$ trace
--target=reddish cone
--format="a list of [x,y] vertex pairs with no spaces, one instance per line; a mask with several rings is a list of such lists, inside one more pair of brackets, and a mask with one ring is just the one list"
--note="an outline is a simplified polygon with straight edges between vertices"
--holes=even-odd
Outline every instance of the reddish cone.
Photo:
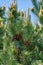
[[28,46],[29,44],[30,46],[30,42],[31,41],[27,40],[23,43]]
[[16,34],[16,40],[20,41],[22,39],[22,35],[20,34]]

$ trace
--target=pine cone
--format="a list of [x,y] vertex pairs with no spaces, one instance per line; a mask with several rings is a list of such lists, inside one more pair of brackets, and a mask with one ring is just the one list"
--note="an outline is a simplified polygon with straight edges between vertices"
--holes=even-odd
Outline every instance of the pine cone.
[[22,35],[20,34],[16,34],[16,40],[20,41],[22,39]]
[[28,46],[29,44],[30,46],[30,42],[31,41],[27,40],[23,43]]

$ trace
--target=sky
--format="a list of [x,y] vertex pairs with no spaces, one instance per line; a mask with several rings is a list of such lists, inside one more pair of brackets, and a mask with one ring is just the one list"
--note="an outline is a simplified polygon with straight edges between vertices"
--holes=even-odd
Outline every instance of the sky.
[[[17,0],[18,9],[22,10],[20,9],[22,9],[26,11],[28,7],[31,7],[32,5],[31,0]],[[9,7],[10,3],[11,0],[0,0],[0,6],[6,5],[4,6]]]
[[[31,3],[31,0],[17,0],[17,6],[18,6],[18,10],[21,10],[22,11],[22,10],[27,12],[28,8],[32,7],[32,3]],[[10,6],[10,2],[11,0],[0,0],[0,6],[6,6],[8,8]],[[32,21],[34,19],[34,16],[31,17],[32,18]],[[33,22],[33,21],[32,22]]]

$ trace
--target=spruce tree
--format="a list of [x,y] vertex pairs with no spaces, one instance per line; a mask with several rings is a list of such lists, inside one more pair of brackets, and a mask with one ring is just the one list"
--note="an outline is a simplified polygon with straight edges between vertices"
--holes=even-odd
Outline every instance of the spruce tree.
[[[7,17],[5,18],[4,19],[5,7],[1,7],[0,10],[1,11],[0,14],[0,65],[43,65],[43,29],[42,31],[43,27],[43,7],[42,2],[43,4],[42,0],[40,2],[36,0],[32,0],[32,2],[34,6],[35,7],[29,8],[28,9],[28,14],[25,13],[27,12],[19,11],[17,9],[17,1],[15,0],[13,0],[10,5],[9,10],[7,12]],[[31,21],[30,8],[32,12],[37,18],[40,22],[40,26],[37,22],[36,24],[36,20],[34,26],[33,26]]]

